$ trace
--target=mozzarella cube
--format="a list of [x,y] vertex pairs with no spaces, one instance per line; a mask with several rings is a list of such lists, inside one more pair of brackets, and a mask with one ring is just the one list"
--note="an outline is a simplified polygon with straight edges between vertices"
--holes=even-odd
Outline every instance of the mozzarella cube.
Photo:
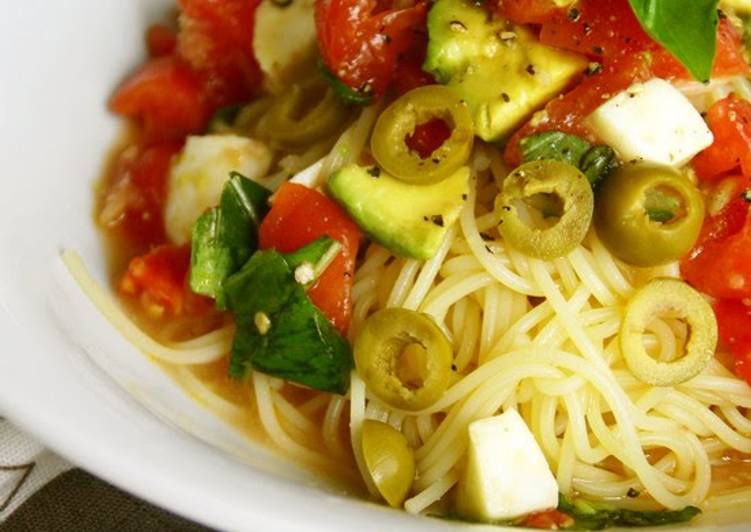
[[247,138],[234,135],[189,136],[178,159],[171,169],[168,179],[168,194],[164,212],[165,228],[169,239],[174,243],[180,245],[190,242],[193,224],[206,209],[216,206],[219,202],[223,187],[231,172],[235,171],[253,180],[257,180],[265,176],[271,163],[272,155],[270,149],[263,143]]
[[555,508],[558,503],[558,485],[541,450],[523,419],[515,410],[509,410],[501,415],[476,421],[469,425],[469,444],[465,471],[460,481],[457,503],[460,511],[470,518],[482,521],[509,520],[534,512]]
[[588,117],[586,123],[600,139],[618,151],[622,159],[644,161],[677,167],[685,164],[698,153],[713,143],[713,136],[703,119],[685,96],[668,82],[655,78],[643,84],[637,84],[611,98]]
[[284,88],[289,78],[300,75],[300,69],[306,65],[315,69],[315,55],[317,51],[313,0],[291,0],[290,4],[266,0],[262,0],[255,13],[253,41],[253,49],[261,69],[267,76],[267,82],[274,88]]

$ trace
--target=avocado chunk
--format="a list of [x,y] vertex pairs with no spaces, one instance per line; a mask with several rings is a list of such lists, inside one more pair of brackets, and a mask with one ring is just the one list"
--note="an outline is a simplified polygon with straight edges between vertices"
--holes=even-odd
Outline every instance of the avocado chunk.
[[531,31],[502,19],[492,17],[485,8],[471,1],[461,0],[438,0],[429,11],[427,24],[429,37],[426,59],[423,68],[434,75],[439,82],[455,89],[460,97],[466,101],[473,117],[476,135],[487,141],[503,140],[548,101],[565,89],[569,83],[585,69],[588,63],[584,57],[541,44]]
[[440,182],[428,185],[417,185],[404,182],[388,174],[377,166],[363,167],[354,164],[345,167],[331,175],[328,180],[328,187],[331,194],[371,238],[397,255],[423,260],[433,257],[442,243],[450,227],[456,222],[465,203],[469,192],[469,169],[465,166]]

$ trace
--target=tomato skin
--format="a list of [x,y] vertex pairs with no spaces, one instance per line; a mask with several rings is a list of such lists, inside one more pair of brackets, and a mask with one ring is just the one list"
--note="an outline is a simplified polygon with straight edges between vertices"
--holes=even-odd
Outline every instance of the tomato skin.
[[166,198],[166,182],[172,159],[181,149],[181,144],[176,142],[165,142],[146,147],[132,146],[122,152],[116,162],[113,174],[113,179],[108,185],[99,219],[107,229],[122,229],[123,236],[133,245],[139,249],[147,249],[166,240],[163,219],[163,209]]
[[560,10],[553,0],[497,0],[497,3],[492,10],[499,16],[518,24],[540,24],[545,22],[551,18],[554,14]]
[[177,35],[172,29],[164,25],[158,24],[154,24],[147,29],[146,40],[149,56],[153,58],[169,55],[173,53],[177,45]]
[[187,134],[199,132],[205,128],[211,112],[206,104],[200,82],[192,71],[173,55],[153,59],[149,61],[119,87],[110,101],[110,107],[116,113],[139,120],[143,128],[143,138],[147,143],[164,140],[182,139]]
[[413,89],[427,85],[436,84],[436,80],[430,73],[426,72],[422,69],[426,56],[428,40],[427,31],[421,28],[415,28],[413,39],[411,46],[398,62],[395,73],[393,86],[396,94],[400,96]]
[[137,298],[149,316],[153,318],[158,318],[168,315],[182,315],[190,313],[206,312],[210,307],[210,300],[194,294],[190,290],[187,283],[190,261],[190,246],[177,246],[166,244],[155,248],[146,254],[133,258],[118,285],[119,292],[126,297]]
[[730,350],[734,358],[736,375],[743,378],[751,385],[751,307],[738,300],[723,299],[716,301],[713,307],[717,319],[719,338],[722,346]]
[[611,58],[648,49],[653,42],[643,29],[627,0],[580,0],[574,8],[556,11],[542,26],[540,37],[542,43],[598,58]]
[[713,144],[695,157],[693,161],[693,166],[698,176],[702,179],[708,180],[713,179],[740,166],[743,173],[746,177],[751,177],[751,102],[730,95],[714,104],[709,110],[706,118],[714,137]]
[[[649,52],[651,57],[651,69],[655,76],[667,79],[691,79],[689,72],[666,50],[652,39],[643,29],[627,0],[580,0],[573,9],[556,11],[543,24],[539,40],[544,43],[588,55],[596,59],[607,59],[645,51]],[[713,77],[749,74],[749,66],[743,56],[742,36],[728,19],[722,18],[718,26],[716,59],[713,68]]]
[[751,218],[748,214],[749,203],[741,197],[736,197],[717,214],[706,220],[697,244],[691,252],[681,261],[681,273],[683,278],[697,289],[715,298],[743,299],[751,297]]
[[251,97],[260,84],[262,77],[260,68],[255,58],[252,47],[255,12],[261,0],[178,0],[182,12],[178,40],[178,53],[183,60],[199,77],[206,97],[212,107],[216,108],[246,101]]
[[550,530],[556,530],[570,527],[573,523],[573,519],[568,515],[555,509],[539,512],[528,515],[523,523],[523,527]]
[[264,219],[259,229],[259,241],[261,249],[275,249],[283,253],[292,252],[320,237],[326,235],[341,242],[343,250],[308,291],[309,298],[326,316],[343,335],[348,330],[352,309],[351,293],[360,234],[358,227],[336,203],[319,192],[298,184],[286,183],[277,190],[271,210]]
[[378,0],[316,0],[315,15],[319,47],[324,64],[335,76],[352,89],[366,95],[381,96],[394,78],[400,56],[410,48],[415,29],[424,26],[427,4],[422,0],[413,6],[400,9],[380,8]]

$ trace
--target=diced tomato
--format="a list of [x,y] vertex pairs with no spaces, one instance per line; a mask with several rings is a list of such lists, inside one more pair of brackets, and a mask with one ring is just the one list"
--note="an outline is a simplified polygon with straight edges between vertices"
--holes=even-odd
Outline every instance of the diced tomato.
[[128,241],[139,249],[147,249],[166,240],[163,221],[163,208],[166,196],[166,181],[172,158],[180,149],[180,143],[169,142],[152,145],[148,147],[131,146],[122,152],[115,163],[112,182],[108,184],[99,218],[100,223],[108,229],[121,228]]
[[262,222],[259,233],[259,242],[262,249],[273,248],[284,253],[294,251],[320,237],[326,235],[339,241],[344,246],[340,254],[308,291],[311,300],[344,335],[347,331],[352,311],[351,291],[360,236],[360,232],[357,226],[335,202],[319,192],[297,184],[285,183],[279,189],[275,196],[272,208]]
[[262,77],[260,69],[254,55],[252,46],[255,12],[261,0],[178,0],[182,11],[178,41],[178,53],[183,59],[198,75],[202,82],[203,88],[212,107],[216,108],[246,101],[250,98],[259,85]]
[[715,298],[743,299],[751,297],[751,218],[748,214],[749,204],[743,197],[737,196],[717,214],[706,220],[697,244],[689,254],[681,263],[681,272],[684,279],[699,290]]
[[[667,79],[691,79],[690,73],[673,56],[651,38],[643,29],[627,0],[580,0],[572,9],[556,11],[543,25],[540,38],[543,43],[585,54],[595,58],[611,58],[646,51],[650,53],[652,70],[655,76]],[[743,56],[742,36],[728,19],[723,18],[718,26],[716,59],[713,70],[713,77],[749,74],[749,67]]]
[[550,19],[560,9],[553,0],[497,0],[497,4],[494,8],[495,13],[504,18],[512,21],[518,24],[540,24]]
[[566,528],[573,524],[573,519],[568,515],[555,509],[530,514],[524,521],[522,526],[529,528],[543,529],[548,530],[556,530]]
[[130,261],[127,271],[121,279],[118,286],[120,293],[126,296],[138,299],[150,317],[157,318],[167,315],[180,315],[190,313],[205,312],[211,307],[206,304],[207,299],[194,294],[190,290],[187,283],[190,260],[190,246],[161,245],[145,255],[136,257]]
[[393,81],[400,55],[408,50],[412,42],[415,29],[425,25],[426,3],[422,0],[412,7],[394,8],[391,1],[386,2],[386,7],[377,0],[316,0],[315,13],[318,41],[323,61],[329,70],[346,85],[362,94],[380,96]]
[[447,123],[439,118],[434,118],[427,122],[417,125],[412,133],[405,138],[406,145],[423,159],[427,158],[447,140],[451,135],[451,129]]
[[546,44],[600,58],[612,58],[648,49],[653,42],[643,29],[627,0],[580,0],[575,6],[566,10],[557,11],[543,24],[540,36],[540,41]]
[[648,80],[651,76],[648,58],[641,53],[614,58],[599,72],[587,77],[570,92],[550,101],[540,116],[534,118],[518,130],[510,139],[505,149],[504,158],[510,166],[515,167],[521,163],[521,154],[519,150],[519,141],[526,136],[545,131],[558,130],[597,141],[583,124],[583,120],[609,98],[613,95],[627,88],[635,82]]
[[435,84],[436,82],[434,77],[421,68],[425,60],[428,40],[427,31],[423,28],[415,28],[412,44],[409,49],[398,62],[394,78],[394,89],[399,96],[413,89],[426,85]]
[[158,24],[154,24],[147,30],[146,39],[147,47],[150,57],[154,58],[172,54],[176,48],[177,42],[177,36],[174,30],[164,25]]
[[695,157],[692,165],[701,179],[713,179],[725,173],[740,167],[745,176],[751,177],[751,102],[731,95],[715,103],[707,112],[707,120],[714,137],[714,141],[712,145]]
[[145,142],[173,139],[180,139],[188,134],[201,131],[205,126],[209,118],[209,112],[204,97],[201,84],[192,71],[173,55],[150,60],[138,71],[121,85],[111,100],[110,105],[113,111],[119,114],[137,119],[142,123]]
[[713,307],[717,319],[720,344],[732,352],[735,362],[735,373],[747,381],[751,386],[751,308],[742,301],[725,299],[715,302]]

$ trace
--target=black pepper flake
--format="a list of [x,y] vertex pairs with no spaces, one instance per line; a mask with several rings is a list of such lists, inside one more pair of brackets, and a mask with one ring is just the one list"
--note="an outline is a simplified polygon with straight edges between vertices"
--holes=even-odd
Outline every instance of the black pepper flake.
[[511,207],[507,205],[503,205],[505,206],[502,206],[502,210],[508,212],[512,211],[511,210]]
[[451,370],[453,371],[457,371],[457,366],[454,364],[451,365]]
[[501,98],[502,98],[504,102],[509,103],[511,100],[510,96],[506,93],[504,92],[502,93],[501,94]]
[[492,236],[486,233],[482,232],[479,233],[484,242],[485,241],[493,241],[494,239]]
[[441,161],[442,160],[438,157],[434,157],[431,159],[434,164],[439,164]]
[[573,8],[568,11],[567,15],[570,20],[574,22],[578,21],[581,15],[580,11],[576,8]]
[[640,493],[640,492],[633,488],[629,488],[628,492],[627,493],[627,497],[632,498],[634,498],[639,497]]
[[423,216],[423,220],[425,221],[429,221],[429,217],[427,216]]
[[391,44],[392,40],[391,36],[387,34],[384,34],[384,41],[387,45]]
[[489,246],[485,245],[485,248],[488,253],[493,254],[494,254],[494,252]]
[[434,215],[430,217],[431,222],[435,225],[440,227],[444,227],[444,223],[443,216],[439,214],[440,215]]
[[592,49],[593,53],[596,55],[603,55],[604,53],[604,51],[602,47],[600,46],[594,46]]
[[376,178],[380,177],[381,173],[381,169],[377,166],[373,166],[367,170],[367,173],[371,176],[375,178]]
[[589,23],[585,22],[583,25],[582,30],[584,34],[585,35],[589,35],[592,31],[591,25]]
[[530,64],[528,64],[525,69],[528,74],[534,76],[536,73],[534,65]]
[[282,8],[290,6],[292,4],[292,0],[271,0],[273,5],[274,4],[277,8],[278,7]]
[[468,195],[466,193],[461,195],[462,199],[462,200],[466,200],[468,199]]

